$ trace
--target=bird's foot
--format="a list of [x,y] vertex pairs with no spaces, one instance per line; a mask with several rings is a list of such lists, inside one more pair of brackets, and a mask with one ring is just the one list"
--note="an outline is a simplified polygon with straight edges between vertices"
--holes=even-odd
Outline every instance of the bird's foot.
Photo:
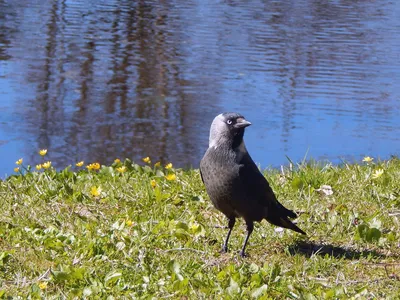
[[241,258],[245,258],[249,256],[242,250],[240,252],[240,256]]
[[228,252],[228,248],[225,244],[220,251],[220,253],[227,253]]

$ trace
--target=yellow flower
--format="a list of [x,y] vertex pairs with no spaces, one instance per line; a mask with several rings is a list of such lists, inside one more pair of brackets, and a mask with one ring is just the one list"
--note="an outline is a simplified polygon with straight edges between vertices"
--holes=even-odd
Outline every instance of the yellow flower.
[[142,159],[145,163],[151,163],[151,161],[149,157],[146,157]]
[[161,163],[160,162],[156,162],[154,165],[154,167],[160,167]]
[[165,167],[167,169],[171,169],[173,167],[172,163],[168,163]]
[[176,175],[172,173],[165,176],[165,177],[167,180],[172,181],[176,180]]
[[121,162],[120,159],[116,158],[114,161],[114,163],[118,164],[119,163]]
[[19,170],[19,167],[15,167],[14,170],[14,172],[19,172],[20,168]]
[[365,162],[370,163],[368,162],[372,162],[374,158],[367,156],[365,157],[364,157],[362,161]]
[[20,159],[16,161],[17,166],[18,165],[21,165],[23,161],[23,158],[20,158]]
[[130,220],[127,220],[126,223],[127,226],[132,226],[133,224],[134,223]]
[[42,165],[41,164],[37,164],[39,165],[36,165],[36,169],[38,170],[42,169]]
[[96,170],[100,169],[100,164],[98,163],[93,163],[88,165],[85,167],[89,170]]
[[100,187],[98,188],[95,186],[93,186],[90,191],[90,192],[92,196],[97,197],[100,195],[101,191]]
[[77,165],[75,166],[79,167],[83,166],[84,162],[85,161],[81,161],[75,164]]
[[39,153],[41,156],[45,156],[47,153],[47,149],[41,149],[39,152]]
[[383,169],[379,169],[377,170],[372,174],[372,178],[375,179],[376,179],[382,176],[384,172],[384,171]]
[[48,282],[40,282],[38,285],[41,290],[43,290],[47,288]]
[[153,181],[152,179],[150,183],[153,188],[157,187],[156,186],[156,182],[153,178]]
[[48,161],[44,163],[43,162],[42,167],[45,169],[47,169],[51,167],[51,161]]
[[97,163],[93,163],[93,169],[96,170],[100,169],[100,164],[96,162]]
[[122,173],[126,172],[127,169],[126,166],[122,166],[115,169],[120,173]]

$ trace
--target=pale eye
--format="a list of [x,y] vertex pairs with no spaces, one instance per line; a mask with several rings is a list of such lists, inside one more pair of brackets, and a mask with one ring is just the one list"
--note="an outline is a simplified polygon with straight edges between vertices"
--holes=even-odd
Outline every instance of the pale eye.
[[227,120],[227,124],[230,125],[232,124],[232,120]]

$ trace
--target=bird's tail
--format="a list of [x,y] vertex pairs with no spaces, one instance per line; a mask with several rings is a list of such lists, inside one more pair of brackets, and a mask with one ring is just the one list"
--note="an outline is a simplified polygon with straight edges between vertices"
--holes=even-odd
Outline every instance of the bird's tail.
[[287,228],[302,234],[305,235],[307,234],[296,225],[290,221],[287,217],[280,217],[279,219],[280,223],[279,221],[280,224],[275,224],[282,227]]
[[306,233],[298,227],[290,220],[288,218],[286,215],[275,215],[275,216],[267,218],[265,219],[272,224],[285,228],[287,228],[302,234],[306,235]]
[[292,219],[293,219],[297,217],[297,214],[294,212],[290,210],[285,207],[280,203],[277,201],[278,208],[281,212],[281,214],[282,214]]

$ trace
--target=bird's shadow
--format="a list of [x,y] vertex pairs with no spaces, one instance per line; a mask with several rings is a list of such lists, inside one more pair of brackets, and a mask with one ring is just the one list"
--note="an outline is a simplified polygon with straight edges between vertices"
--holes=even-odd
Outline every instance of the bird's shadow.
[[387,256],[381,253],[379,253],[373,250],[366,250],[360,251],[349,248],[327,244],[321,244],[310,242],[299,241],[294,244],[289,246],[289,254],[294,255],[299,254],[307,257],[311,257],[316,255],[323,256],[327,255],[331,257],[338,258],[343,258],[351,260],[357,260],[357,259],[370,257],[371,258],[386,258]]

